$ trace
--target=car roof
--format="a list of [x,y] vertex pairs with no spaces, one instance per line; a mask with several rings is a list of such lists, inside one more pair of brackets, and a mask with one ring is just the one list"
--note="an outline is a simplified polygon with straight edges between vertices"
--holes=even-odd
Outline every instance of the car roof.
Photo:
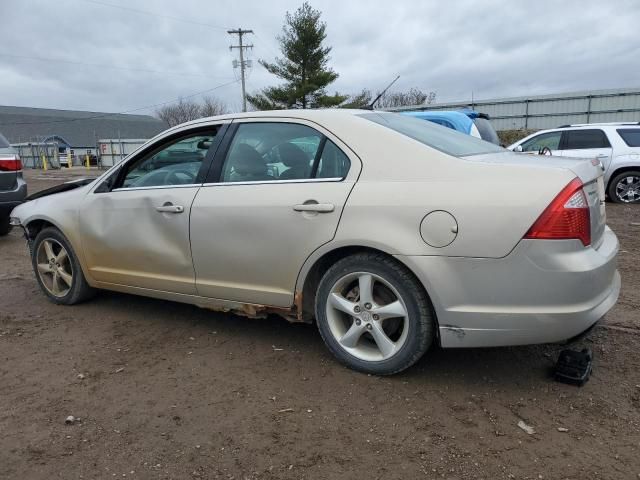
[[603,122],[601,123],[572,124],[562,125],[554,129],[577,128],[603,127],[640,127],[640,122]]
[[[349,116],[365,113],[372,113],[372,110],[352,109],[289,109],[287,110],[275,110],[257,111],[227,114],[202,118],[181,124],[183,126],[211,121],[232,120],[247,118],[272,118],[276,117],[295,118],[312,120],[321,118],[325,119],[332,116],[340,117]],[[377,113],[386,113],[384,112],[374,111]]]

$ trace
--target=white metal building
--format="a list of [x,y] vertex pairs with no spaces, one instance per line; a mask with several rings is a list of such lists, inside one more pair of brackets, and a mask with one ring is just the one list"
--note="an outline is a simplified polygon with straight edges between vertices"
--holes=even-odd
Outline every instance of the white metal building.
[[390,109],[394,111],[407,110],[456,110],[464,108],[470,108],[489,115],[496,130],[556,128],[561,125],[580,123],[619,122],[640,122],[640,88],[602,90],[521,97],[440,103],[428,105]]

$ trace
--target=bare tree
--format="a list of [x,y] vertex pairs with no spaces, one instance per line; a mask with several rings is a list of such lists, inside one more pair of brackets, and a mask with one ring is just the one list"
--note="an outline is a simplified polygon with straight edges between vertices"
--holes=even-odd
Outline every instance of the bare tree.
[[214,97],[208,96],[203,97],[203,102],[200,108],[200,116],[203,117],[215,116],[224,114],[229,113],[227,106],[220,100]]
[[[408,106],[418,106],[432,104],[435,100],[436,96],[435,92],[424,92],[417,88],[412,88],[405,92],[387,92],[376,102],[375,107],[381,109]],[[373,95],[369,89],[363,89],[360,93],[350,96],[348,100],[340,106],[343,108],[363,108],[368,107],[377,95]]]
[[167,123],[171,127],[186,122],[200,118],[227,113],[228,109],[224,103],[214,97],[203,97],[203,102],[199,103],[189,100],[180,99],[177,103],[163,106],[156,111],[156,116]]

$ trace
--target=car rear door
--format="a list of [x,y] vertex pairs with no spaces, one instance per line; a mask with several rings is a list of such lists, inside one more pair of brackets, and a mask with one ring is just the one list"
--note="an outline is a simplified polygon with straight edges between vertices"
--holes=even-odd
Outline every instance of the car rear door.
[[314,250],[333,239],[344,206],[361,169],[360,161],[349,149],[330,133],[310,122],[280,118],[262,119],[258,121],[247,119],[233,124],[216,156],[210,177],[197,194],[191,212],[191,242],[198,295],[245,303],[286,307],[293,305],[296,278],[304,262]]
[[565,157],[576,158],[595,158],[601,162],[605,170],[607,169],[612,157],[612,147],[605,133],[602,129],[594,128],[580,128],[578,129],[571,129],[563,131],[560,154]]
[[88,194],[79,214],[84,256],[89,275],[96,281],[112,285],[118,285],[185,294],[196,294],[195,281],[189,238],[189,218],[193,200],[209,169],[224,126],[214,125],[203,127],[193,127],[181,130],[150,145],[136,155]]

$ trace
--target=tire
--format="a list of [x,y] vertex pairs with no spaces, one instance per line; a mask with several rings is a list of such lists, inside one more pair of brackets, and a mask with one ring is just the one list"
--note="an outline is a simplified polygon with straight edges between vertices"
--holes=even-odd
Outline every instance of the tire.
[[[393,259],[383,254],[359,253],[342,259],[328,269],[321,279],[316,297],[315,311],[318,329],[329,350],[343,364],[357,371],[378,375],[391,375],[407,369],[420,359],[429,348],[434,339],[436,322],[431,303],[422,286],[410,271]],[[372,293],[362,295],[359,291]]]
[[10,232],[12,227],[11,226],[9,222],[10,221],[9,216],[4,217],[3,215],[1,218],[0,216],[0,236],[5,236]]
[[[66,237],[57,228],[49,227],[39,231],[30,248],[31,252],[32,264],[36,278],[40,287],[50,301],[57,304],[70,305],[80,303],[94,296],[97,291],[88,285],[77,257]],[[63,249],[66,255],[62,254]],[[57,276],[57,281],[53,280]]]
[[[623,172],[617,175],[610,181],[607,193],[611,201],[615,203],[640,203],[640,170],[633,171],[629,171]],[[633,182],[635,194],[632,193],[631,196],[620,197],[619,193],[618,185],[625,186],[622,182],[626,182],[626,178],[634,178]]]

